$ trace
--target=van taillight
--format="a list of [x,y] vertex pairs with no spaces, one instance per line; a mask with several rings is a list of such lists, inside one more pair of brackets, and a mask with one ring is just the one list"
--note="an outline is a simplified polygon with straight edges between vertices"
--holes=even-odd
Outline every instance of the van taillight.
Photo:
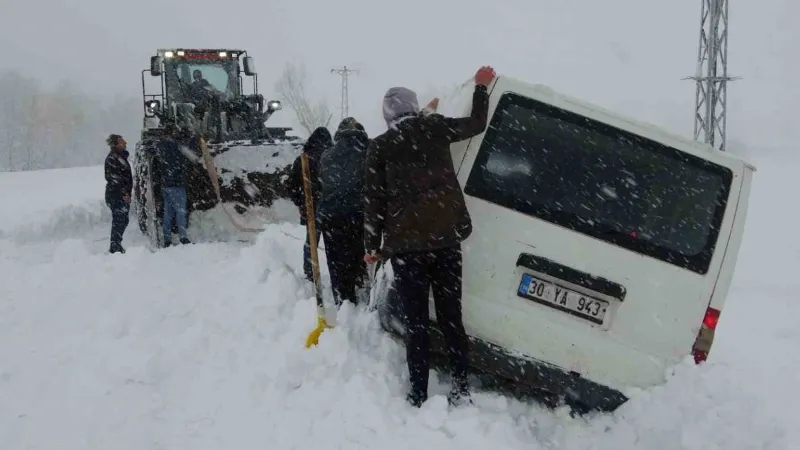
[[702,322],[702,324],[692,349],[692,353],[697,364],[706,360],[712,344],[713,342],[715,332],[720,316],[720,311],[709,307],[706,312]]
[[712,308],[708,308],[703,321],[703,325],[715,331],[718,321],[719,321],[720,311]]

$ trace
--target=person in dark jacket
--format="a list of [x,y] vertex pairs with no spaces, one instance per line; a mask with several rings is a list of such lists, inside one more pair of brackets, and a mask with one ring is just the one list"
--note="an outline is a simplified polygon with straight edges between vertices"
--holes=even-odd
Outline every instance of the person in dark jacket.
[[366,270],[363,258],[363,177],[358,175],[364,173],[364,165],[369,139],[364,127],[353,118],[349,117],[342,120],[335,135],[335,145],[323,154],[320,161],[320,173],[322,192],[317,216],[324,239],[328,266],[336,305],[340,306],[345,299],[357,305],[356,288],[361,287]]
[[[463,118],[448,118],[436,113],[425,115],[420,113],[415,92],[399,87],[389,89],[383,98],[383,113],[389,129],[372,141],[368,149],[365,167],[365,262],[374,263],[380,258],[391,258],[395,276],[395,288],[405,314],[407,360],[411,387],[407,399],[413,406],[420,406],[427,398],[429,359],[429,293],[432,287],[437,321],[444,336],[451,363],[452,387],[448,400],[452,405],[471,401],[467,381],[468,359],[468,341],[461,316],[462,272],[461,242],[472,234],[472,223],[455,171],[450,151],[450,144],[478,135],[487,127],[489,98],[487,88],[496,75],[491,67],[483,67],[476,72],[471,116]],[[428,107],[438,104],[435,98]]]
[[[313,206],[316,211],[321,193],[321,182],[319,178],[319,159],[325,151],[334,144],[329,130],[325,127],[319,127],[312,132],[302,150],[308,154]],[[291,200],[299,208],[301,225],[307,225],[307,219],[304,188],[301,159],[298,155],[292,166],[288,183],[288,187]],[[307,231],[303,254],[303,267],[305,276],[309,281],[313,281],[313,277],[311,257],[310,236]],[[316,227],[316,239],[319,244],[320,229]]]
[[131,167],[128,161],[129,153],[126,149],[127,144],[123,137],[117,134],[110,134],[106,141],[110,149],[105,161],[104,168],[106,184],[105,193],[105,201],[112,213],[112,223],[110,237],[110,253],[125,253],[125,249],[121,245],[124,233],[129,223],[129,216],[133,179]]
[[199,157],[193,153],[178,140],[178,128],[171,124],[166,127],[166,136],[155,149],[161,162],[161,186],[164,209],[163,218],[164,247],[169,247],[172,243],[172,229],[173,221],[176,222],[181,244],[190,244],[187,233],[187,201],[186,186],[188,166],[189,162],[200,162]]

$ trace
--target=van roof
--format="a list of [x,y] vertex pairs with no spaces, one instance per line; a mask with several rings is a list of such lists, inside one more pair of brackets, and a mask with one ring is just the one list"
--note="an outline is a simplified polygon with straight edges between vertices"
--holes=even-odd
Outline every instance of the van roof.
[[629,116],[608,110],[596,104],[579,99],[556,91],[549,86],[537,83],[532,83],[513,77],[498,74],[497,78],[504,78],[514,84],[524,84],[531,88],[538,96],[555,105],[566,109],[575,106],[592,112],[595,119],[676,148],[683,151],[702,157],[713,152],[714,158],[740,163],[753,171],[757,170],[755,166],[740,156],[717,150],[710,145],[681,135],[645,121],[635,119]]

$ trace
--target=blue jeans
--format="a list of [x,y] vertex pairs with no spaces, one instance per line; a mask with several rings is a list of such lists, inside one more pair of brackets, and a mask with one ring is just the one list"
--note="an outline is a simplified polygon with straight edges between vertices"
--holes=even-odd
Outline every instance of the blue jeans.
[[172,225],[174,219],[176,220],[179,233],[181,239],[188,239],[186,230],[187,222],[187,211],[186,206],[187,198],[185,188],[181,187],[162,187],[163,196],[164,210],[163,226],[164,240],[167,245],[171,243]]

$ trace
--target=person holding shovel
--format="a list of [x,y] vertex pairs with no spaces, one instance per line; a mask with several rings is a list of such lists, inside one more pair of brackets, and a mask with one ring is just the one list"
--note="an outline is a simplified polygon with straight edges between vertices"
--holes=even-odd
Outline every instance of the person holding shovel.
[[395,276],[395,289],[405,312],[407,360],[411,387],[406,400],[412,405],[418,407],[427,400],[429,361],[429,293],[432,287],[437,319],[444,336],[451,363],[452,385],[448,400],[453,406],[471,401],[467,380],[468,358],[468,341],[461,316],[462,274],[461,242],[472,234],[472,224],[450,153],[450,144],[473,137],[484,131],[487,125],[489,96],[487,86],[496,78],[492,67],[481,67],[474,76],[475,85],[471,115],[463,118],[448,118],[434,112],[439,101],[435,99],[421,112],[414,91],[403,87],[393,87],[386,92],[383,101],[383,114],[389,130],[373,139],[367,151],[365,167],[365,213],[364,228],[365,262],[372,264],[383,258],[391,258]]
[[[321,182],[319,172],[319,161],[325,151],[334,145],[330,131],[324,127],[318,127],[312,133],[304,145],[303,152],[307,155],[312,197],[312,205],[316,210],[321,194]],[[288,188],[290,199],[299,208],[301,225],[307,226],[307,206],[305,197],[301,156],[298,156],[292,165],[288,181]],[[307,228],[306,237],[303,252],[303,270],[307,280],[313,281],[310,235]],[[316,241],[319,242],[320,230],[315,229]]]
[[366,270],[363,259],[363,177],[358,175],[364,172],[364,163],[369,139],[364,127],[353,118],[349,117],[342,120],[335,134],[335,144],[322,155],[320,162],[320,173],[322,190],[317,217],[325,242],[325,248],[335,303],[339,308],[345,300],[357,305],[356,289],[361,285],[366,274]]

